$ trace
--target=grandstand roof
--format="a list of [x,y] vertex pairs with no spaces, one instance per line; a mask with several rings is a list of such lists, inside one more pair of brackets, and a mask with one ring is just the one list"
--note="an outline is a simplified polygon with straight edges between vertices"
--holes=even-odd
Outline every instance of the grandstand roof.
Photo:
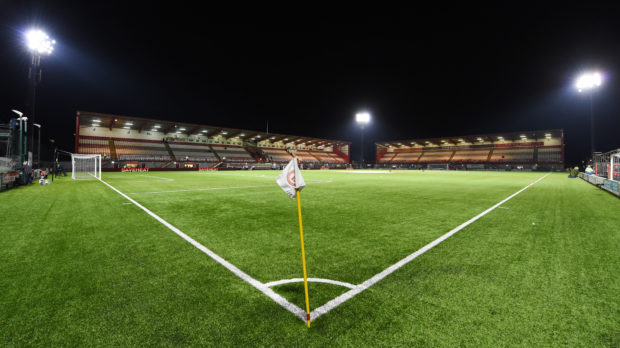
[[156,129],[166,134],[178,133],[188,135],[194,135],[201,133],[206,136],[213,136],[220,135],[227,139],[238,137],[244,140],[260,141],[268,139],[272,142],[282,141],[287,144],[300,144],[320,146],[322,145],[329,146],[335,145],[338,146],[349,145],[352,143],[344,141],[324,139],[294,135],[280,134],[275,133],[216,126],[195,124],[191,123],[172,121],[166,121],[127,116],[85,111],[77,111],[80,125],[96,125],[100,127],[116,128],[121,129],[132,129],[140,132],[150,130]]
[[499,141],[512,141],[524,139],[534,140],[548,138],[546,137],[557,138],[562,137],[563,133],[563,129],[552,129],[550,130],[543,130],[516,132],[511,132],[487,134],[468,135],[432,138],[420,138],[401,140],[378,142],[374,143],[379,146],[383,146],[387,147],[392,146],[426,146],[430,145],[445,146],[454,146],[462,144],[491,143]]

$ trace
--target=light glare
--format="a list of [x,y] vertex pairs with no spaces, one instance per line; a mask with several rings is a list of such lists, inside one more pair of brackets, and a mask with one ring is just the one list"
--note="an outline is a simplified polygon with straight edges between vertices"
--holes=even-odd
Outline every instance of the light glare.
[[361,112],[356,114],[356,122],[366,124],[364,123],[369,123],[370,119],[370,114],[367,112]]
[[598,72],[594,72],[592,73],[585,73],[578,77],[575,83],[575,86],[578,91],[581,92],[584,90],[592,89],[598,87],[602,84],[602,75]]
[[41,30],[37,29],[33,29],[26,33],[26,42],[27,46],[30,50],[39,54],[50,54],[54,51],[55,40],[50,40],[49,36]]

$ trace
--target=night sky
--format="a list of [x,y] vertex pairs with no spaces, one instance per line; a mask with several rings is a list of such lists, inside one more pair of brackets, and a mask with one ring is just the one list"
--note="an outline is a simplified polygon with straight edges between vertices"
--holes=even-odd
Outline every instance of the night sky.
[[487,9],[445,7],[380,10],[366,7],[357,12],[327,8],[300,9],[288,8],[236,8],[228,10],[192,7],[181,2],[167,2],[165,7],[129,5],[123,2],[77,2],[73,4],[56,1],[0,1],[0,70],[0,123],[7,123],[12,116],[11,109],[25,109],[29,55],[23,44],[23,31],[33,26],[45,29],[57,42],[54,54],[42,60],[43,76],[37,92],[36,119],[44,126],[44,144],[52,136],[61,148],[73,151],[76,110],[80,110],[265,131],[268,121],[270,132],[352,141],[353,160],[359,157],[360,133],[353,116],[359,110],[369,110],[374,118],[364,136],[366,158],[372,161],[375,141],[564,128],[567,166],[588,156],[590,104],[588,97],[577,93],[572,85],[579,72],[597,68],[605,74],[604,85],[592,96],[596,123],[596,150],[607,151],[620,147],[620,70],[620,20],[615,9],[591,5],[572,8],[535,5]]

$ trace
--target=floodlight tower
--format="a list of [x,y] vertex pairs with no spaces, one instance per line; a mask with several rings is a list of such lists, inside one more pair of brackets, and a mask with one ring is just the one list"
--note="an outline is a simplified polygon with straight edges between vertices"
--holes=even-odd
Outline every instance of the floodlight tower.
[[[35,121],[35,109],[36,89],[41,80],[41,74],[40,61],[42,56],[51,54],[54,50],[55,40],[52,40],[46,33],[39,29],[32,29],[25,33],[26,45],[31,53],[31,60],[28,77],[29,79],[29,89],[26,114],[30,121],[30,123],[34,125]],[[34,130],[31,135],[30,148],[31,152],[34,152]],[[40,163],[40,152],[37,155],[37,159]],[[37,163],[37,167],[41,164]]]
[[600,72],[587,72],[589,73],[584,73],[577,78],[575,82],[575,87],[579,93],[586,92],[589,94],[590,104],[590,131],[591,151],[591,155],[593,155],[595,151],[595,146],[593,106],[593,96],[594,90],[602,85],[602,76]]
[[356,121],[359,125],[360,123],[361,131],[361,161],[362,167],[364,164],[364,140],[363,142],[364,129],[365,125],[369,123],[371,118],[370,113],[366,112],[358,112],[356,115]]

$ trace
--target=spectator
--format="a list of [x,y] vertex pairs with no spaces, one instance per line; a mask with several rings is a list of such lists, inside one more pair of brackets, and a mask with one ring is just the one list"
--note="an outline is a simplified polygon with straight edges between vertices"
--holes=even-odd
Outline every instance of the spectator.
[[61,163],[58,163],[57,166],[57,171],[56,175],[59,176],[61,172],[64,176],[68,176],[67,175],[63,166]]
[[24,180],[26,185],[31,184],[33,179],[32,178],[32,169],[28,164],[28,162],[23,162],[23,166]]

